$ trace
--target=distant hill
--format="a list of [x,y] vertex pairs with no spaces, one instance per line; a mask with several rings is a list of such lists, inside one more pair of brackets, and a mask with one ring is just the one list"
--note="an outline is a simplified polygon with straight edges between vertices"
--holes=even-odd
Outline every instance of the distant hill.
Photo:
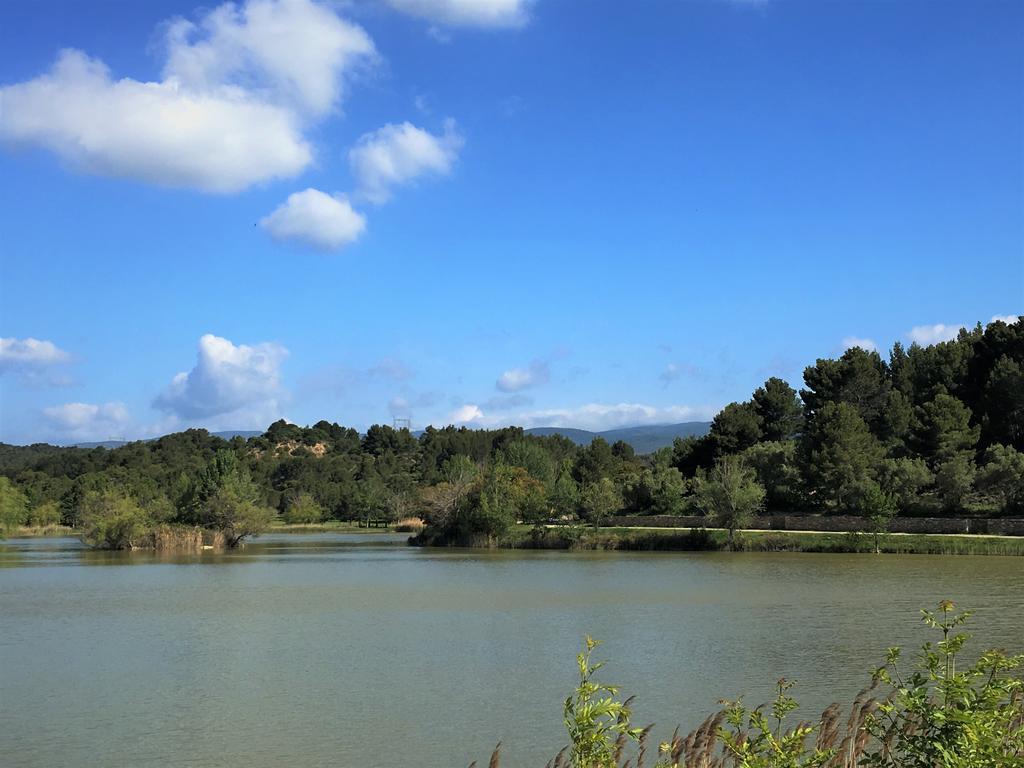
[[556,434],[566,437],[579,445],[587,445],[596,437],[600,436],[610,443],[621,440],[631,445],[638,454],[646,454],[671,445],[676,438],[699,437],[707,434],[711,422],[686,422],[675,424],[628,427],[598,432],[571,428],[553,427],[542,427],[526,429],[527,434],[542,436]]
[[[228,430],[230,431],[212,432],[213,436],[219,437],[225,440],[230,440],[235,437],[241,437],[245,439],[260,436],[265,433],[261,430],[250,430],[246,431],[238,430]],[[69,447],[86,449],[101,448],[113,449],[125,445],[130,441],[110,440],[106,441],[76,443]]]

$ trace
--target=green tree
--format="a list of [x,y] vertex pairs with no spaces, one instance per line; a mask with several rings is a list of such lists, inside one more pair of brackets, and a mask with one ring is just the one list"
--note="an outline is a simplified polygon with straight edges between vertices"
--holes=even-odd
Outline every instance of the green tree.
[[946,393],[939,393],[930,401],[916,409],[916,439],[919,450],[930,464],[935,474],[935,486],[944,508],[948,510],[958,510],[972,487],[976,471],[973,456],[980,432],[979,426],[971,426],[971,412],[963,402]]
[[781,378],[771,377],[753,393],[753,402],[756,413],[760,419],[760,426],[762,433],[762,439],[773,442],[791,440],[799,435],[803,426],[803,410],[797,391]]
[[238,547],[245,538],[261,534],[271,523],[274,516],[273,510],[258,503],[254,495],[242,485],[233,483],[224,486],[205,504],[203,511],[203,522],[206,527],[222,532],[228,547]]
[[565,459],[553,484],[550,496],[550,504],[557,517],[564,519],[576,518],[579,512],[580,494],[579,488],[572,474],[572,459]]
[[861,489],[875,478],[876,469],[883,456],[883,449],[876,437],[872,434],[854,406],[846,402],[829,403],[820,408],[806,437],[807,474],[818,499],[826,507],[855,511]]
[[662,515],[682,515],[685,507],[685,498],[688,488],[685,480],[677,469],[664,463],[656,463],[653,467],[643,470],[630,478],[625,487],[624,500],[627,508],[635,512]]
[[326,516],[326,512],[310,493],[301,493],[291,501],[285,511],[283,520],[290,524],[309,524],[322,522]]
[[839,360],[819,359],[814,366],[810,366],[804,371],[805,388],[801,392],[809,429],[827,405],[845,403],[853,407],[856,413],[876,435],[880,433],[880,420],[886,405],[891,384],[888,378],[885,364],[878,353],[854,347],[847,349]]
[[479,480],[480,470],[470,457],[459,453],[443,461],[440,472],[441,481],[435,485],[420,489],[418,497],[418,507],[420,514],[428,526],[438,531],[450,534],[456,530],[464,517],[468,497]]
[[762,436],[761,418],[752,402],[731,403],[721,410],[713,419],[707,437],[715,457],[738,454],[758,442]]
[[901,456],[905,454],[907,450],[906,443],[910,435],[911,426],[913,419],[913,408],[910,398],[899,389],[892,389],[888,393],[877,422],[877,435],[890,455]]
[[922,491],[934,481],[934,475],[922,458],[890,458],[882,460],[878,466],[877,477],[881,489],[893,499],[898,509],[904,511],[912,509],[920,505],[922,498]]
[[[1019,450],[1024,450],[1024,362],[1020,355],[1015,359],[1008,355],[1003,355],[994,364],[985,386],[982,401],[984,412],[983,422],[987,440],[994,443],[1003,443],[1011,445]],[[1015,325],[1018,329],[1018,334],[1024,334],[1020,329],[1024,327],[1024,323],[1018,321]]]
[[48,501],[37,505],[29,511],[27,521],[30,526],[43,527],[59,525],[62,517],[62,512],[59,503],[55,501]]
[[555,475],[555,465],[550,453],[544,448],[540,442],[533,439],[512,440],[497,452],[497,460],[510,466],[515,466],[523,468],[534,478],[547,485],[553,482]]
[[891,522],[897,511],[896,503],[892,496],[886,493],[877,483],[871,482],[864,487],[861,493],[859,505],[861,514],[868,519],[869,531],[872,535],[875,554],[881,553],[881,542],[883,534],[888,533]]
[[607,477],[603,477],[598,480],[584,487],[581,494],[580,505],[584,516],[593,526],[595,530],[599,528],[602,522],[609,516],[621,509],[622,505],[622,497],[612,480]]
[[26,496],[8,477],[0,476],[0,534],[7,535],[12,531],[26,522],[28,501]]
[[745,463],[754,470],[757,480],[765,489],[766,495],[765,500],[767,508],[774,511],[799,509],[803,502],[802,481],[799,468],[797,446],[792,440],[778,442],[762,442],[748,448],[742,455]]
[[463,532],[474,539],[482,535],[491,546],[499,538],[506,534],[517,521],[526,517],[531,518],[528,522],[537,523],[545,502],[544,485],[530,476],[525,469],[497,463],[487,475],[475,504],[471,505]]
[[940,464],[961,456],[972,456],[979,437],[980,428],[971,424],[971,411],[962,401],[946,393],[939,393],[935,398],[916,409],[916,422],[915,435],[919,452],[935,467]]
[[619,462],[613,453],[610,445],[601,437],[595,437],[590,444],[579,452],[575,467],[574,476],[578,483],[583,486],[595,483],[604,478],[613,476]]
[[938,464],[935,473],[935,486],[944,508],[949,511],[956,511],[962,508],[963,501],[971,491],[975,479],[976,469],[974,462],[968,454],[960,453]]
[[253,480],[249,471],[232,451],[219,451],[202,473],[191,494],[191,513],[189,521],[206,528],[219,531],[224,535],[227,545],[232,548],[239,546],[246,537],[258,535],[269,526],[274,516],[273,511],[261,503],[260,490]]
[[109,489],[102,491],[91,491],[86,494],[78,514],[82,531],[82,539],[88,546],[101,549],[133,549],[143,545],[145,537],[152,532],[153,520],[134,499],[119,491]]
[[728,530],[728,548],[735,549],[735,531],[746,528],[763,506],[766,490],[757,482],[755,472],[744,463],[741,457],[723,457],[717,461],[706,477],[698,480],[695,491],[697,506],[715,525]]
[[1024,505],[1024,454],[1009,446],[997,444],[989,447],[985,452],[983,465],[977,477],[977,487],[983,492],[997,500],[1002,511],[1007,511]]

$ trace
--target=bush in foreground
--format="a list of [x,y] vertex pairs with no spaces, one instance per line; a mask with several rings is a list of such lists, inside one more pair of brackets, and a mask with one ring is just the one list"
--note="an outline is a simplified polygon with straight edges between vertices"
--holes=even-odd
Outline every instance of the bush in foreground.
[[[683,738],[677,731],[657,748],[652,768],[970,768],[1021,768],[1024,764],[1024,682],[1019,673],[1024,656],[1009,656],[1001,650],[986,650],[973,665],[956,666],[970,636],[958,630],[971,614],[955,613],[952,601],[942,601],[937,612],[922,611],[924,624],[941,634],[941,640],[924,644],[913,667],[904,671],[899,648],[889,648],[884,665],[874,672],[869,686],[861,691],[847,711],[837,704],[830,705],[815,723],[789,721],[798,703],[789,693],[794,683],[780,679],[771,707],[747,708],[742,701],[730,702]],[[592,662],[591,655],[599,643],[587,637],[584,650],[577,656],[580,683],[564,705],[564,722],[571,742],[548,764],[548,768],[641,768],[649,763],[651,726],[637,727],[631,721],[630,699],[618,701],[618,688],[596,682],[594,677],[604,664]],[[490,758],[490,768],[499,768],[500,743]]]

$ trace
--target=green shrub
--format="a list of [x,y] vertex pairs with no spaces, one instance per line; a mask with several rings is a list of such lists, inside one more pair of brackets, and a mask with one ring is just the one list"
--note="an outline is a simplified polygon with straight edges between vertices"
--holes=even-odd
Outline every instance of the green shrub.
[[326,512],[310,493],[301,493],[289,504],[283,516],[285,522],[291,524],[309,524],[322,522],[326,516]]
[[[846,712],[837,704],[830,705],[816,722],[787,722],[799,704],[788,694],[794,683],[781,679],[776,685],[776,694],[767,714],[764,705],[750,710],[740,701],[730,702],[684,737],[677,732],[659,746],[655,768],[951,768],[1024,768],[1024,681],[1017,672],[1024,663],[1024,656],[1009,656],[998,650],[987,651],[973,664],[958,669],[957,664],[970,635],[955,631],[967,621],[969,613],[954,614],[952,601],[942,601],[938,612],[922,611],[924,623],[942,634],[940,642],[925,642],[913,668],[906,673],[901,669],[899,648],[889,648],[885,665],[873,674],[870,685],[860,692]],[[584,650],[576,656],[580,683],[564,704],[564,722],[570,742],[548,765],[557,768],[619,768],[643,766],[650,727],[638,728],[631,723],[631,698],[619,702],[617,687],[596,682],[594,676],[603,666],[590,658],[599,641],[586,637]],[[499,768],[500,748],[491,757],[490,768]]]
[[100,492],[94,491],[88,493],[82,502],[79,514],[81,524],[83,541],[91,547],[106,549],[131,549],[141,545],[144,537],[152,531],[153,520],[131,497],[116,491],[109,490]]
[[28,525],[38,527],[43,527],[56,525],[60,524],[62,515],[59,503],[55,501],[49,501],[38,505],[31,510],[28,514]]

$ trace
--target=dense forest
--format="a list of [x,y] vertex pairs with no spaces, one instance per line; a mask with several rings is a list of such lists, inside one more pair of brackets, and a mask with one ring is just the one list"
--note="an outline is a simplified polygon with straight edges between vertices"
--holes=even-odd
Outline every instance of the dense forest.
[[779,378],[769,378],[747,401],[729,404],[714,418],[707,436],[675,440],[673,447],[638,456],[628,444],[597,439],[582,448],[561,435],[533,436],[516,427],[491,430],[429,427],[420,435],[375,424],[364,433],[324,421],[304,428],[278,420],[259,437],[224,440],[198,428],[112,449],[0,445],[0,528],[61,523],[81,529],[86,540],[98,546],[134,546],[158,526],[188,526],[221,531],[230,546],[277,518],[289,522],[420,517],[428,523],[428,533],[445,541],[495,540],[517,522],[586,521],[596,525],[613,514],[710,514],[731,530],[756,510],[864,514],[870,516],[955,514],[996,515],[1019,513],[1024,502],[1024,327],[999,321],[960,332],[958,339],[929,346],[895,344],[887,358],[855,346],[836,359],[820,359],[806,368],[800,392]]

